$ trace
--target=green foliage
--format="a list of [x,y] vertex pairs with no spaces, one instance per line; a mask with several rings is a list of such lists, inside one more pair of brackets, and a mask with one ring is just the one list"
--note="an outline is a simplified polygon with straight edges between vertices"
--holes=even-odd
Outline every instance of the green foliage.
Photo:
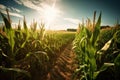
[[118,31],[114,34],[114,38],[115,42],[120,43],[120,30]]
[[100,39],[99,41],[98,39],[98,43],[99,47],[98,45],[98,50],[102,48],[106,42],[110,40],[113,36],[113,31],[111,30],[101,30],[100,33],[100,37],[99,35]]
[[100,30],[101,16],[101,12],[98,19],[98,20],[94,28],[93,32],[87,29],[84,25],[80,27],[80,33],[78,34],[77,35],[75,39],[73,44],[74,44],[75,47],[74,48],[76,53],[78,57],[79,62],[80,61],[79,65],[80,63],[80,68],[84,65],[86,64],[81,71],[81,76],[82,74],[81,78],[83,78],[80,80],[85,80],[83,79],[87,80],[90,79],[88,80],[93,80],[94,76],[94,72],[98,69],[97,68],[95,57],[97,49],[96,50],[97,40],[99,37]]
[[[21,28],[20,22],[19,20],[18,29],[13,29],[11,25],[12,24],[10,20],[9,14],[7,11],[8,15],[7,14],[8,18],[6,18],[1,12],[1,15],[5,24],[4,30],[1,31],[0,34],[0,72],[1,75],[10,75],[6,78],[13,80],[17,80],[19,79],[21,80],[25,80],[27,79],[23,77],[26,76],[30,79],[35,80],[39,80],[41,77],[42,76],[47,75],[48,71],[50,71],[51,67],[55,64],[55,61],[59,54],[58,54],[63,48],[68,43],[74,39],[74,33],[70,32],[65,32],[45,31],[45,24],[43,23],[42,22],[39,26],[40,29],[37,30],[37,22],[33,22],[33,25],[31,25],[31,29],[29,29],[26,22],[25,18],[24,16],[23,24],[23,28]],[[0,76],[1,79],[6,79],[5,76]],[[30,75],[34,75],[36,76],[31,76],[31,79],[30,76]],[[6,71],[5,72],[5,73],[2,72]],[[15,78],[19,78],[17,79]]]
[[40,29],[40,34],[39,37],[40,35],[40,39],[41,41],[44,37],[45,33],[45,24],[42,23],[39,25]]
[[5,24],[5,28],[7,29],[11,29],[11,24],[7,18],[3,15],[4,14],[0,12],[2,17]]
[[120,53],[115,59],[114,61],[115,65],[115,76],[116,80],[120,79],[120,75],[119,77],[120,73]]
[[[4,76],[5,77],[5,79],[9,79],[9,80],[17,80],[19,77],[21,77],[27,80],[30,80],[31,76],[27,71],[16,68],[4,68],[4,67],[0,66],[0,70],[1,71],[0,74],[1,74],[1,76],[0,79],[4,79],[2,76]],[[12,75],[12,76],[9,76]],[[2,73],[2,74],[1,73]]]
[[[101,12],[96,23],[95,25],[95,21],[94,19],[92,24],[90,19],[88,18],[87,26],[81,25],[79,25],[79,31],[76,35],[75,39],[73,43],[73,49],[74,49],[77,56],[78,64],[78,69],[76,69],[75,74],[74,76],[81,80],[101,80],[105,79],[112,80],[119,80],[120,78],[120,77],[117,76],[120,75],[119,70],[120,69],[119,64],[119,59],[120,47],[119,38],[120,32],[119,27],[116,26],[116,27],[104,30],[100,30],[101,18]],[[96,15],[96,11],[94,15],[94,16]],[[89,28],[92,27],[94,28]],[[95,17],[93,18],[95,19]],[[105,75],[106,74],[108,75]]]
[[1,15],[5,24],[5,28],[4,26],[5,31],[4,31],[6,36],[4,36],[4,34],[1,35],[1,37],[6,37],[8,41],[9,46],[10,44],[10,49],[9,56],[12,56],[10,57],[14,59],[14,55],[13,52],[15,43],[14,38],[15,34],[14,36],[14,31],[11,27],[11,24],[9,20],[1,13]]

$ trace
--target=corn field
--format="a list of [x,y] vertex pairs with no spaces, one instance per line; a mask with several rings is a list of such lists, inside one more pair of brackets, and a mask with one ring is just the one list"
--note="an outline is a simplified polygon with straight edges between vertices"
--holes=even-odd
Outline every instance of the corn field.
[[[47,32],[45,29],[45,24],[43,23],[39,24],[39,28],[37,31],[37,22],[33,22],[29,29],[27,23],[24,16],[23,24],[23,28],[22,29],[20,24],[19,22],[17,28],[13,29],[11,23],[12,25],[8,10],[7,11],[7,17],[1,13],[0,13],[3,19],[5,26],[2,27],[0,31],[0,79],[3,80],[38,80],[42,77],[46,75],[54,65],[57,58],[60,54],[61,50],[63,50],[67,44],[71,42],[74,38],[74,35],[76,35],[72,32],[61,32],[51,31]],[[35,76],[32,76],[33,75]]]
[[[56,75],[53,75],[56,77],[57,73],[58,72],[50,72],[56,70],[52,69],[57,64],[61,66],[63,71],[67,74],[66,70],[64,69],[63,69],[65,64],[66,65],[68,70],[68,65],[70,61],[66,62],[67,58],[69,60],[70,55],[71,55],[68,50],[67,52],[66,50],[67,54],[60,56],[61,54],[60,53],[65,49],[68,44],[72,43],[72,48],[75,55],[75,61],[72,65],[77,64],[74,69],[74,71],[72,75],[70,80],[120,80],[120,49],[120,26],[117,24],[109,29],[101,29],[102,13],[101,11],[99,15],[97,21],[96,20],[96,10],[94,13],[93,18],[93,22],[92,20],[88,18],[85,23],[79,24],[78,27],[76,34],[73,32],[61,31],[63,32],[57,31],[46,31],[44,22],[39,24],[35,21],[31,24],[30,28],[28,28],[26,20],[24,16],[23,23],[23,29],[19,20],[19,22],[16,28],[13,28],[12,25],[8,10],[6,10],[7,12],[7,16],[0,12],[1,16],[5,25],[1,28],[0,29],[0,80],[44,80],[46,76],[49,72]],[[55,62],[59,59],[60,64]],[[65,78],[61,78],[61,79],[66,80],[69,78],[63,79]],[[37,29],[37,25],[39,25],[39,29]],[[66,63],[62,61],[63,58]],[[59,77],[55,79],[60,80]],[[49,80],[51,79],[46,79]]]
[[96,10],[94,13],[93,22],[88,18],[87,22],[86,20],[86,25],[84,24],[79,24],[78,28],[78,32],[76,33],[76,37],[73,43],[73,48],[77,56],[78,66],[78,68],[76,69],[74,74],[73,77],[74,80],[78,79],[79,80],[118,80],[120,79],[119,74],[120,76],[120,47],[117,45],[120,45],[120,37],[117,36],[120,36],[120,26],[118,26],[118,23],[115,27],[108,29],[110,30],[100,30],[101,22],[102,13],[100,13],[100,14],[97,21],[96,20]]

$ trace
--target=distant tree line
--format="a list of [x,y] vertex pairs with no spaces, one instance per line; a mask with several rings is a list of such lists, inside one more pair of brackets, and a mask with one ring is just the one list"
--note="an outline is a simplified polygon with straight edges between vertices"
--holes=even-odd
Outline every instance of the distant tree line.
[[[100,29],[103,29],[110,28],[112,27],[108,25],[106,26],[101,26]],[[115,25],[118,27],[120,27],[120,24]]]
[[67,29],[67,31],[76,32],[78,30],[76,29],[69,29],[71,28]]
[[100,29],[104,29],[109,28],[111,27],[108,25],[106,26],[101,26]]

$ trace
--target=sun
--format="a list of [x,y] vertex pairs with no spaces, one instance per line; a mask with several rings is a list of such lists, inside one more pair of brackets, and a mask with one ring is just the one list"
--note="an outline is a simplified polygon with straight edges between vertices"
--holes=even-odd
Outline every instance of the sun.
[[50,26],[52,29],[52,25],[54,25],[56,21],[56,18],[60,16],[60,10],[59,9],[55,7],[56,3],[56,0],[55,1],[52,5],[44,5],[43,10],[43,17],[42,15],[43,20],[46,25],[46,27],[45,25],[46,29],[50,29]]
[[55,21],[55,19],[57,16],[57,9],[56,9],[53,7],[47,7],[44,12],[44,17],[46,22],[47,21],[49,23],[51,23],[54,19]]

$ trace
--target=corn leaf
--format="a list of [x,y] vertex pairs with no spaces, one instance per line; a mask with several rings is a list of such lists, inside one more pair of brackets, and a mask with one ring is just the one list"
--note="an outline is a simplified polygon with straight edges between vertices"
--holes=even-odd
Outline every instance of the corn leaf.
[[11,29],[11,24],[7,18],[3,15],[4,14],[0,12],[1,15],[5,24],[6,29]]
[[114,63],[104,63],[102,67],[100,68],[101,69],[96,72],[94,72],[94,79],[98,78],[97,77],[100,73],[100,72],[104,71],[109,67],[114,66]]
[[101,17],[102,13],[100,13],[97,23],[96,22],[95,28],[91,37],[91,43],[94,47],[96,43],[96,41],[100,32],[101,19]]
[[16,68],[7,68],[0,66],[0,70],[4,72],[9,72],[7,71],[14,72],[15,72],[15,75],[17,73],[26,75],[27,76],[30,78],[31,77],[30,73],[24,70]]

